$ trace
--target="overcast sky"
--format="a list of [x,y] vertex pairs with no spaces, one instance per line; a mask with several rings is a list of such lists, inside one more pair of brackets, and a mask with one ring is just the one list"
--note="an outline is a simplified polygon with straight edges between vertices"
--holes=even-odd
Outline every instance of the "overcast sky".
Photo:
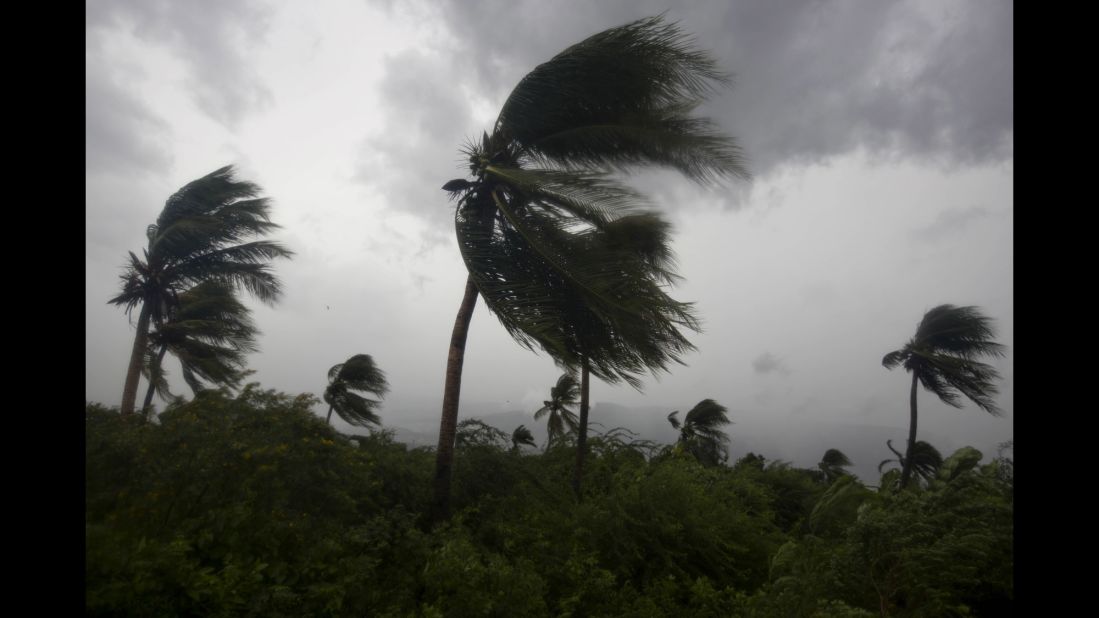
[[[329,367],[357,353],[370,353],[387,373],[392,389],[381,414],[386,425],[412,427],[420,414],[438,416],[449,337],[466,276],[453,236],[453,207],[440,185],[466,173],[457,148],[490,126],[511,88],[533,67],[595,32],[665,10],[735,77],[734,87],[714,97],[702,110],[741,142],[755,181],[700,188],[666,172],[634,178],[675,224],[674,244],[684,281],[672,295],[695,302],[705,327],[685,365],[646,383],[645,392],[593,382],[592,401],[683,410],[708,397],[729,407],[733,434],[752,431],[794,435],[822,424],[896,427],[894,444],[904,440],[908,416],[908,377],[880,366],[882,355],[906,343],[926,309],[944,303],[979,306],[994,319],[1008,355],[996,363],[1004,377],[998,402],[1006,415],[995,419],[971,404],[958,411],[920,393],[921,436],[990,450],[1013,435],[1013,7],[1007,0],[893,2],[853,1],[550,2],[545,0],[321,2],[87,0],[86,25],[86,397],[117,406],[135,330],[122,311],[106,302],[116,291],[127,250],[139,251],[166,198],[184,184],[231,162],[272,199],[278,238],[297,254],[275,265],[286,294],[275,309],[249,301],[263,335],[249,364],[264,387],[321,395]],[[538,408],[559,373],[549,358],[518,347],[480,303],[468,338],[461,417]]]

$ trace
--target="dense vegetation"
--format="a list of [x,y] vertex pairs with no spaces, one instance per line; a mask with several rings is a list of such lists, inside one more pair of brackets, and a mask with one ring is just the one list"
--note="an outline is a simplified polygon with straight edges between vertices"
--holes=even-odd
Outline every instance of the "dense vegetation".
[[821,470],[799,469],[752,454],[731,465],[703,465],[686,450],[632,442],[627,431],[592,436],[582,500],[569,487],[576,442],[565,435],[546,451],[513,448],[513,435],[474,420],[459,427],[454,470],[453,517],[440,527],[428,525],[434,455],[428,448],[408,449],[383,431],[359,438],[341,435],[310,409],[319,403],[311,394],[292,397],[252,385],[235,396],[223,390],[202,391],[192,402],[176,402],[152,421],[90,403],[86,410],[86,603],[88,615],[171,616],[900,616],[1004,616],[1013,599],[1013,483],[1011,458],[1001,457],[979,466],[981,454],[967,447],[946,458],[934,476],[900,491],[891,489],[900,470],[886,471],[879,491],[838,470],[834,454],[824,458]]

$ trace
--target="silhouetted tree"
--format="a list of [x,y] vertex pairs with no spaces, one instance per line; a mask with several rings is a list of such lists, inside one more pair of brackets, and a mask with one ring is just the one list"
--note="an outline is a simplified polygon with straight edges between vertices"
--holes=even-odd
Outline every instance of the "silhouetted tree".
[[884,355],[882,363],[888,370],[901,365],[912,374],[910,401],[910,428],[908,438],[906,464],[903,468],[900,483],[902,487],[906,486],[911,476],[914,459],[912,451],[916,443],[917,427],[917,385],[921,384],[948,405],[958,408],[962,407],[962,395],[990,414],[1000,415],[993,398],[998,393],[994,381],[1001,377],[991,365],[975,360],[983,356],[999,357],[1004,355],[1004,346],[991,340],[995,336],[991,319],[982,315],[977,307],[961,307],[945,304],[929,310],[918,325],[915,336],[902,348]]
[[280,283],[271,272],[269,262],[276,258],[292,256],[292,252],[275,242],[262,240],[243,242],[248,238],[262,236],[279,227],[269,220],[269,199],[257,197],[261,190],[256,184],[235,180],[233,166],[227,166],[186,185],[168,199],[156,223],[147,228],[148,245],[140,258],[132,252],[122,275],[122,292],[111,299],[109,303],[123,306],[128,314],[140,306],[134,342],[128,367],[120,410],[123,415],[132,414],[135,405],[139,378],[147,350],[150,323],[161,325],[178,304],[180,293],[204,281],[218,280],[235,289],[243,288],[263,302],[274,303],[281,293]]

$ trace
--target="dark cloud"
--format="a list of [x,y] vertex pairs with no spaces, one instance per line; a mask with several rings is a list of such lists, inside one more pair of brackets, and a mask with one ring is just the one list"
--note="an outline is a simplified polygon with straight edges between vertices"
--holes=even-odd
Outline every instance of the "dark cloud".
[[86,3],[86,24],[89,48],[98,46],[97,39],[114,30],[128,30],[143,40],[172,47],[187,65],[191,74],[189,85],[192,96],[199,108],[226,127],[233,127],[249,111],[261,108],[270,103],[270,93],[248,68],[248,59],[242,50],[247,48],[242,41],[253,45],[261,41],[268,27],[270,9],[256,2],[225,2],[217,0],[182,2],[143,0],[102,0]]
[[784,376],[791,374],[790,370],[783,361],[779,359],[769,352],[765,352],[752,361],[753,370],[758,374],[764,375],[774,373]]
[[[754,0],[731,3],[717,0],[669,10],[668,19],[677,20],[736,77],[736,87],[712,100],[705,110],[742,141],[756,176],[765,177],[783,165],[809,165],[858,151],[883,160],[912,158],[944,164],[977,164],[1008,159],[1013,155],[1013,8],[1011,3],[983,0],[965,3],[863,2],[777,2]],[[472,76],[479,91],[500,102],[523,74],[569,45],[599,30],[666,10],[661,2],[544,3],[536,0],[440,2],[436,7],[458,42],[463,74]]]

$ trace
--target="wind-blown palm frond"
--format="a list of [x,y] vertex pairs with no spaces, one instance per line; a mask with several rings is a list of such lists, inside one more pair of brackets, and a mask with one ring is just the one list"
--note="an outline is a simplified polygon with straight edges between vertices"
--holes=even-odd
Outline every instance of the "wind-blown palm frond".
[[290,257],[293,253],[277,242],[251,239],[263,236],[278,228],[269,218],[270,204],[269,199],[257,197],[261,190],[253,183],[237,180],[232,166],[227,166],[187,184],[169,198],[155,224],[146,229],[148,243],[140,258],[132,252],[121,276],[123,290],[108,302],[124,307],[128,314],[141,305],[133,353],[127,375],[122,404],[122,413],[132,412],[141,358],[144,354],[149,324],[161,325],[179,302],[179,294],[206,281],[217,281],[236,290],[246,290],[264,303],[273,304],[281,294],[281,285],[270,269],[269,262],[274,259]]
[[530,430],[523,425],[519,425],[513,432],[511,437],[513,453],[519,453],[521,445],[526,445],[535,447],[536,445],[533,435]]
[[[323,400],[330,405],[328,416],[329,423],[333,412],[346,422],[357,426],[380,425],[381,420],[377,413],[380,401],[388,391],[388,384],[384,373],[375,363],[371,356],[364,354],[356,354],[343,363],[333,366],[328,373],[329,384],[324,393]],[[367,392],[377,396],[378,400],[366,398],[351,391]]]
[[514,89],[501,110],[494,132],[523,160],[572,168],[625,167],[641,164],[656,164],[671,167],[697,181],[728,175],[747,177],[740,150],[731,139],[722,135],[710,120],[691,116],[693,110],[714,88],[730,81],[704,52],[693,49],[686,35],[658,15],[604,31],[568,48],[529,73]]
[[919,324],[915,336],[901,349],[891,352],[883,357],[883,366],[890,369],[903,364],[907,371],[916,373],[920,383],[944,402],[954,407],[962,407],[961,396],[970,399],[982,409],[994,415],[1001,414],[993,399],[998,391],[994,381],[1000,377],[993,366],[975,360],[983,356],[1002,357],[1005,352],[1004,346],[991,340],[995,335],[991,319],[981,314],[977,307],[961,307],[945,304],[929,310]]
[[704,399],[688,412],[680,424],[677,411],[669,414],[668,419],[672,426],[681,432],[676,447],[688,452],[704,465],[719,465],[727,459],[727,445],[730,437],[720,428],[732,423],[727,416],[727,409],[711,399]]
[[935,477],[938,471],[943,464],[943,459],[939,451],[927,442],[917,440],[908,458],[892,447],[891,440],[887,440],[887,446],[896,455],[896,459],[885,459],[878,465],[879,474],[887,464],[896,463],[903,468],[907,462],[911,461],[911,468],[914,474],[925,482]]
[[828,449],[818,464],[818,466],[825,476],[825,479],[830,483],[841,476],[849,474],[844,468],[849,467],[853,465],[849,458],[841,451],[837,449]]
[[572,408],[576,406],[580,397],[579,386],[573,375],[566,373],[561,375],[550,391],[550,400],[544,401],[542,407],[534,413],[534,420],[540,420],[548,415],[547,424],[547,449],[568,434],[576,431],[578,422],[577,414]]
[[[237,387],[244,374],[247,354],[257,351],[256,338],[258,331],[250,316],[250,310],[237,299],[232,289],[220,281],[213,280],[201,283],[178,295],[178,306],[173,307],[164,322],[156,326],[150,334],[147,358],[143,372],[150,379],[150,387],[165,400],[171,397],[162,363],[164,355],[169,352],[180,361],[183,378],[196,394],[208,384],[229,387]],[[151,394],[146,395],[146,406],[151,400]]]
[[[910,403],[910,430],[907,449],[912,450],[916,442],[917,409],[916,404],[916,388],[918,383],[946,404],[958,408],[962,407],[962,397],[969,399],[982,409],[996,417],[1002,413],[995,403],[996,381],[1001,377],[993,366],[976,360],[982,357],[1002,357],[1005,352],[1004,346],[992,340],[995,335],[991,319],[983,315],[977,307],[945,304],[929,310],[918,325],[916,335],[901,348],[883,356],[882,365],[888,369],[903,366],[912,376]],[[905,485],[911,477],[911,466],[905,466],[902,472],[901,485]],[[910,453],[908,459],[914,461]]]

